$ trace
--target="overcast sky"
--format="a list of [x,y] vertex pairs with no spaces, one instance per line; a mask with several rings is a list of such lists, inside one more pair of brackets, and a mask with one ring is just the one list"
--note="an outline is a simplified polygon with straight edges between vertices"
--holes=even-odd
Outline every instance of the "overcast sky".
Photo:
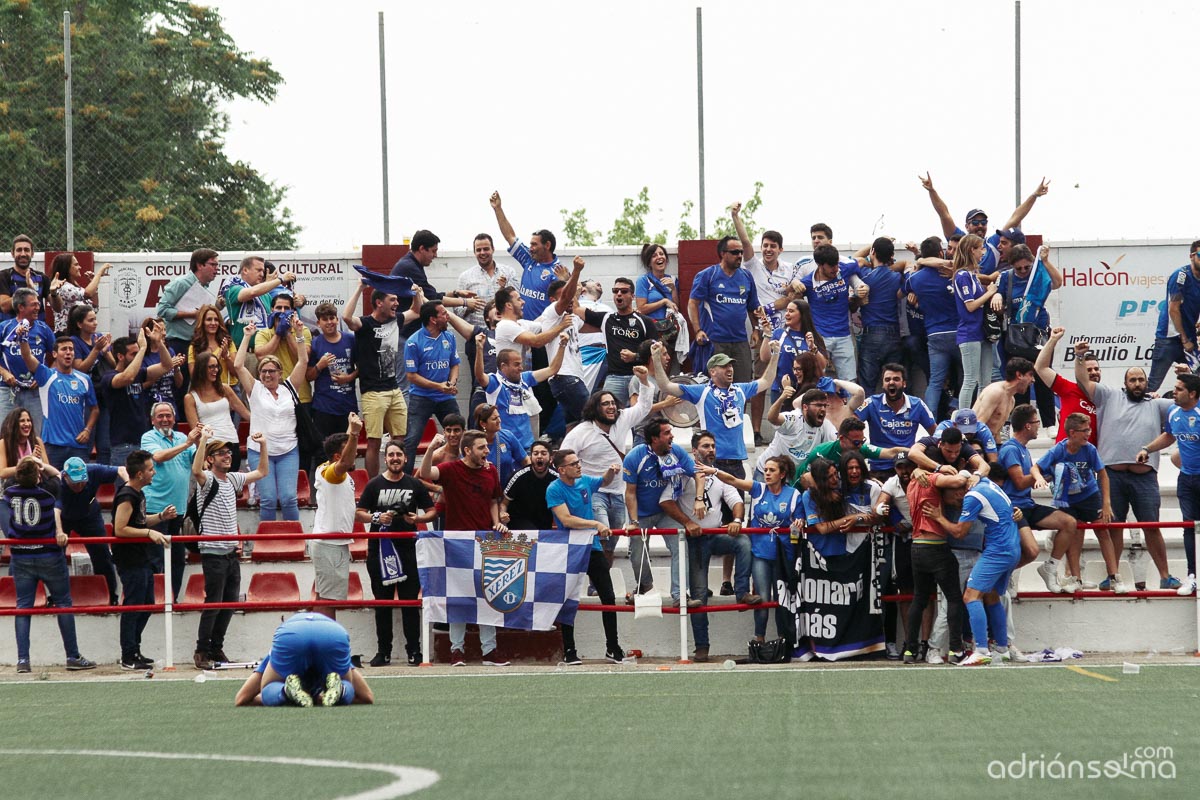
[[[654,230],[667,229],[673,243],[683,200],[698,198],[696,113],[695,2],[609,0],[605,3],[478,2],[404,3],[293,0],[215,1],[238,45],[270,60],[286,80],[274,104],[239,102],[230,107],[229,151],[287,187],[303,250],[331,252],[382,242],[377,11],[386,11],[392,242],[426,227],[441,235],[444,249],[465,250],[477,231],[497,232],[486,197],[499,188],[512,221],[523,236],[539,226],[561,232],[560,208],[587,208],[592,228],[607,232],[626,198],[649,186]],[[707,207],[710,222],[732,201],[749,197],[755,180],[765,183],[758,224],[781,230],[789,247],[805,242],[811,222],[828,222],[838,243],[865,243],[876,228],[902,239],[940,232],[916,175],[929,170],[957,220],[978,205],[999,225],[1014,207],[1014,35],[1013,2],[721,2],[703,2]],[[1046,175],[1052,184],[1025,226],[1052,241],[1197,237],[1195,149],[1200,3],[1126,3],[1026,0],[1022,4],[1023,197]]]

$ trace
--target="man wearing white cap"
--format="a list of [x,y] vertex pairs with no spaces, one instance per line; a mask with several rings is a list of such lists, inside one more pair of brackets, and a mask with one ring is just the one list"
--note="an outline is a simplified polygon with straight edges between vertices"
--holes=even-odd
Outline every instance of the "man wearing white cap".
[[935,440],[939,440],[942,432],[952,426],[957,428],[962,432],[964,440],[973,447],[989,462],[995,462],[998,457],[998,447],[994,435],[989,427],[979,421],[974,411],[970,409],[959,409],[954,412],[949,420],[945,420],[938,424],[932,435]]

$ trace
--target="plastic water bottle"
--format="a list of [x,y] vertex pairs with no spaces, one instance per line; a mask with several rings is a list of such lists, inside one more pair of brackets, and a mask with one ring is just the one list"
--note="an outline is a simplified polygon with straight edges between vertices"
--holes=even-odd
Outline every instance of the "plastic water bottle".
[[725,670],[734,670],[736,666],[736,662],[731,659],[726,659],[722,665]]
[[1128,559],[1132,570],[1136,590],[1143,592],[1146,588],[1146,577],[1149,559],[1142,540],[1142,534],[1140,530],[1133,530],[1131,534],[1131,540],[1129,546]]

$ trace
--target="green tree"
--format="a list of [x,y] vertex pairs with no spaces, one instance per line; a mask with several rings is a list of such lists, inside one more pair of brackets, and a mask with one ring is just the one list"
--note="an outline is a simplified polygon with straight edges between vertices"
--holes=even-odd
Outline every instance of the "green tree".
[[263,178],[249,165],[226,156],[223,139],[230,122],[220,106],[238,97],[270,102],[283,79],[267,62],[240,50],[223,28],[217,11],[178,0],[114,0],[100,3],[77,0],[63,4],[25,0],[0,0],[0,155],[6,168],[0,171],[0,231],[29,233],[41,249],[65,247],[65,117],[63,95],[62,9],[72,13],[76,246],[99,250],[189,250],[202,245],[225,249],[291,249],[300,230],[283,204],[285,189]]
[[648,187],[642,187],[636,198],[624,198],[622,215],[614,221],[613,227],[608,234],[607,241],[608,245],[640,245],[650,242],[666,244],[667,232],[665,229],[651,237],[646,233],[645,218],[650,211]]
[[[756,225],[753,215],[762,205],[761,191],[764,185],[761,181],[755,181],[753,196],[743,203],[740,215],[748,236],[752,240],[756,239],[762,228]],[[737,236],[728,206],[724,215],[716,219],[707,234],[711,239],[718,239],[728,236]]]
[[563,232],[569,246],[594,246],[598,244],[597,238],[601,232],[589,230],[586,209],[580,208],[570,213],[566,208],[560,210],[562,221]]
[[691,216],[694,209],[695,203],[690,200],[684,200],[683,207],[677,232],[677,239],[681,241],[690,241],[699,239],[699,233],[690,223]]

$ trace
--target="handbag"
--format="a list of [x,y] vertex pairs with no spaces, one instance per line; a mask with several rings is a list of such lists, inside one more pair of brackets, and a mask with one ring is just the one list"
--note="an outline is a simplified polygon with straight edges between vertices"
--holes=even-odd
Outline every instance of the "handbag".
[[297,392],[289,380],[285,380],[282,385],[286,387],[293,399],[296,422],[296,432],[300,449],[319,454],[323,453],[324,438],[314,422],[310,411],[301,404]]
[[[1007,357],[1020,357],[1035,362],[1039,353],[1048,340],[1047,333],[1035,323],[1023,323],[1009,322],[1004,332],[1004,349]],[[1006,294],[1006,315],[1012,308],[1012,277],[1010,274]]]
[[[634,593],[634,619],[662,618],[662,597],[658,591],[644,593]],[[642,582],[641,578],[644,571],[645,563],[648,559],[649,547],[649,535],[643,530],[641,534],[643,546],[643,556],[641,560],[637,582],[640,587]]]
[[790,663],[792,655],[792,647],[783,637],[771,640],[760,642],[752,639],[748,644],[749,658],[750,663],[768,664],[783,663]]

